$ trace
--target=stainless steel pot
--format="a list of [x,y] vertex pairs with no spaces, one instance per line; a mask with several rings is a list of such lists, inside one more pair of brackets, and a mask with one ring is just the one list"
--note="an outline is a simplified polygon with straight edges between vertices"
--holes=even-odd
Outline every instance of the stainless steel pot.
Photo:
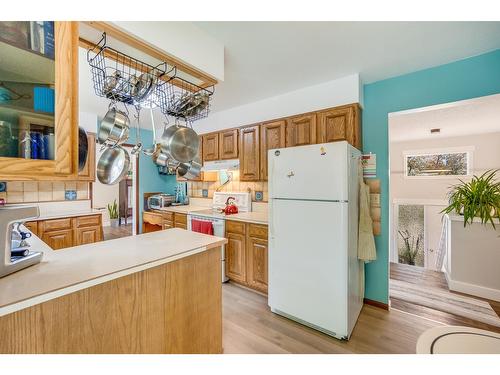
[[111,146],[119,145],[123,143],[128,139],[130,127],[130,121],[127,114],[112,107],[108,111],[101,122],[98,133],[98,140],[100,144]]
[[129,169],[130,162],[130,158],[127,151],[120,146],[112,148],[107,148],[102,154],[98,161],[96,173],[99,181],[104,184],[113,185],[121,181],[126,175]]
[[189,180],[198,177],[201,171],[202,165],[200,158],[197,156],[189,163],[181,163],[178,168],[177,171],[180,177],[183,177]]
[[160,139],[161,151],[171,158],[181,163],[187,163],[194,159],[198,155],[199,138],[196,132],[192,129],[188,127],[177,125],[173,125],[165,129]]

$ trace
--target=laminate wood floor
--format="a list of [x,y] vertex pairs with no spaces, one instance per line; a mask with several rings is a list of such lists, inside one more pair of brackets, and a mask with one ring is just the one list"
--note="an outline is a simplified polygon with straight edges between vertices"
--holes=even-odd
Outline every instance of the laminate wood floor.
[[[480,301],[484,301],[488,303],[496,314],[500,316],[500,302],[485,299],[460,293],[449,291],[445,278],[443,273],[422,268],[402,264],[390,263],[390,279],[409,283],[412,286],[417,285],[423,289],[429,288],[438,289],[445,291],[453,295],[466,296]],[[500,333],[500,328],[477,320],[451,313],[452,308],[439,310],[428,306],[392,296],[390,291],[391,308],[407,312],[443,323],[447,325],[455,325],[468,326]]]
[[116,228],[110,227],[112,226],[107,226],[103,227],[103,230],[104,240],[109,240],[123,237],[127,237],[132,235],[132,224],[128,224],[126,225],[122,225]]
[[350,340],[346,342],[338,340],[271,312],[267,304],[267,297],[227,282],[223,287],[223,339],[224,353],[266,354],[271,353],[302,353],[306,354],[319,353],[377,353],[381,354],[400,353],[415,353],[416,342],[421,333],[430,328],[444,324],[404,312],[395,310],[387,311],[376,307],[365,305],[362,310]]

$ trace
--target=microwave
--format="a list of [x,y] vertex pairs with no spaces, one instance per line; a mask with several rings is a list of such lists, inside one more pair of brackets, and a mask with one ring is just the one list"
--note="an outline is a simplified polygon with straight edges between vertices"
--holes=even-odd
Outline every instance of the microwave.
[[149,209],[160,209],[164,207],[170,206],[174,201],[175,203],[175,197],[174,195],[166,194],[156,194],[158,195],[153,195],[149,197],[148,196],[147,205]]

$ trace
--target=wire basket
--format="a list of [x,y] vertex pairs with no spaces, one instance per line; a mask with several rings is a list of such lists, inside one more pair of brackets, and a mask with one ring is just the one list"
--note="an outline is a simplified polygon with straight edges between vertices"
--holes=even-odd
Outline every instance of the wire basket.
[[158,91],[161,91],[160,100],[160,107],[163,114],[183,119],[189,123],[199,120],[208,116],[210,110],[211,98],[214,92],[214,86],[204,88],[177,76],[176,71],[170,80],[166,82],[162,82]]
[[163,85],[164,80],[168,80],[172,79],[171,73],[175,68],[168,69],[168,64],[164,62],[156,66],[153,66],[116,50],[106,45],[106,35],[104,32],[101,40],[92,48],[87,51],[87,60],[91,68],[93,84],[96,95],[107,98],[115,102],[119,101],[127,104],[146,107],[153,106],[160,106],[162,102],[160,98],[164,96],[160,89]]

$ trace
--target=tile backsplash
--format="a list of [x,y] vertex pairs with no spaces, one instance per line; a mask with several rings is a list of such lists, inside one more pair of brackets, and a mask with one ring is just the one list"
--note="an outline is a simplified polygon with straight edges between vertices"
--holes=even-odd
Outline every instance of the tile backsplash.
[[[243,192],[247,192],[249,188],[252,195],[252,200],[256,202],[255,192],[259,191],[263,193],[262,201],[267,202],[268,198],[268,185],[267,181],[249,182],[239,181],[239,171],[232,171],[233,176],[232,181],[225,185],[220,191]],[[188,193],[190,197],[203,198],[203,190],[208,190],[208,198],[212,198],[213,194],[220,185],[219,181],[213,182],[200,182],[195,181],[191,182],[188,182]]]
[[76,200],[84,200],[89,199],[89,183],[72,181],[68,182],[62,182],[58,181],[54,182],[50,181],[8,181],[6,188],[6,192],[2,193],[5,198],[7,203],[31,203],[38,202],[65,201],[66,191],[76,191]]

